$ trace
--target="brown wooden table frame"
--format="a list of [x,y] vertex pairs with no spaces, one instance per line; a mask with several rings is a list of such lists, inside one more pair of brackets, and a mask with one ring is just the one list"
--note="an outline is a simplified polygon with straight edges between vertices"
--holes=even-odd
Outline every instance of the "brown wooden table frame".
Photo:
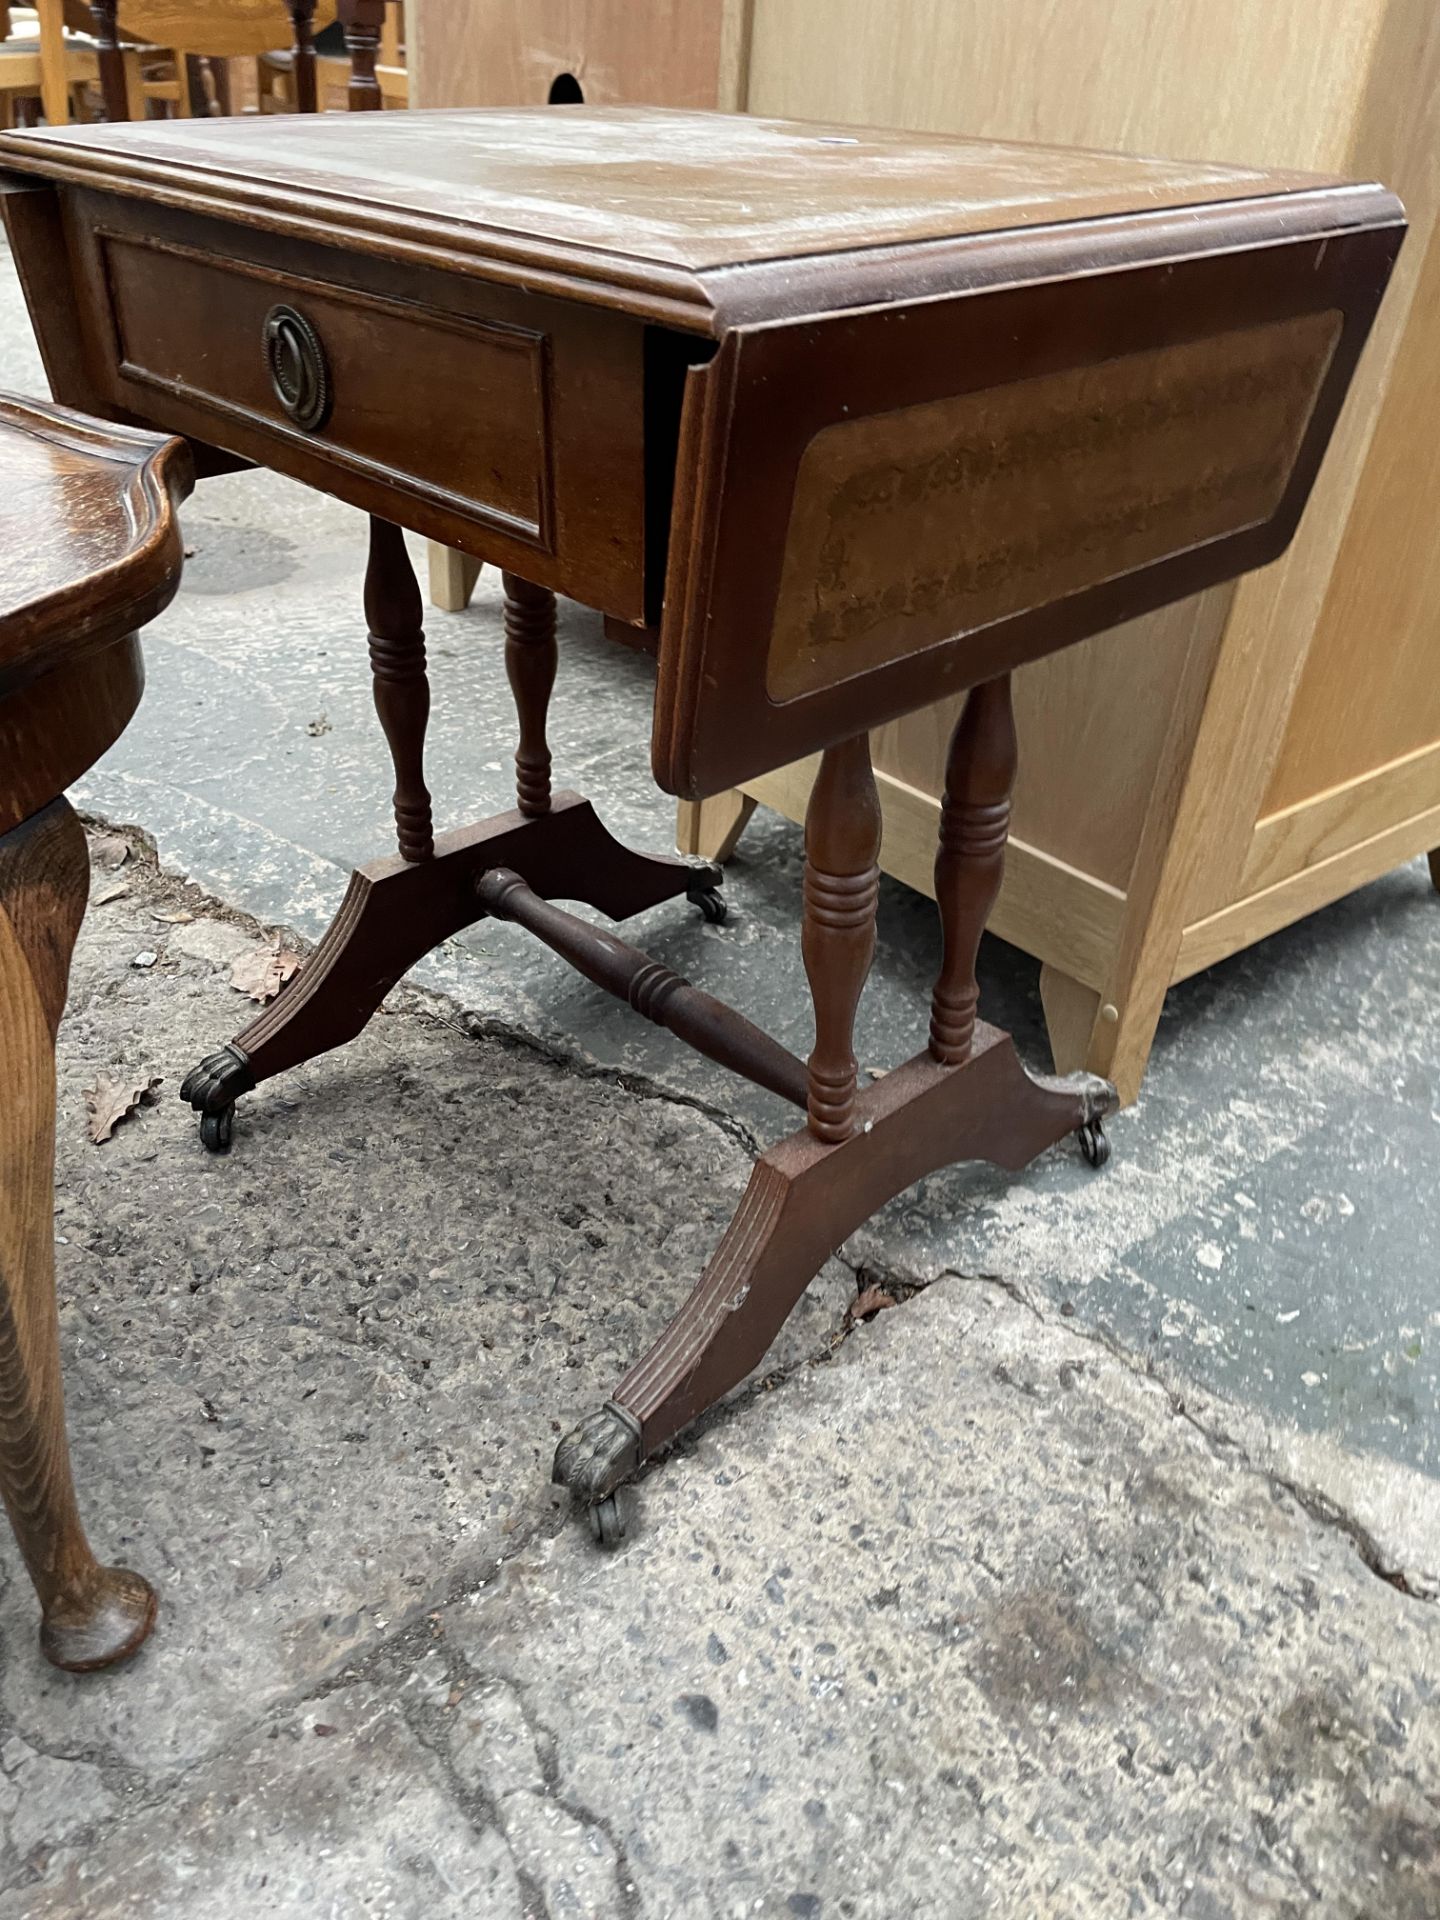
[[[1115,1088],[1092,1075],[1030,1076],[1007,1037],[977,1020],[976,949],[1000,884],[1016,758],[1009,674],[1022,662],[1275,557],[1293,533],[1404,233],[1400,207],[1383,189],[1284,175],[637,109],[486,114],[319,121],[3,137],[0,164],[40,179],[4,197],[22,273],[57,392],[190,435],[202,468],[256,459],[348,499],[371,515],[365,599],[376,707],[393,757],[398,856],[358,869],[332,928],[286,993],[183,1082],[210,1146],[228,1146],[237,1097],[357,1033],[415,959],[486,914],[514,921],[635,1010],[804,1111],[804,1124],[760,1156],[736,1215],[688,1300],[647,1354],[558,1447],[554,1470],[612,1538],[620,1482],[754,1369],[815,1271],[876,1208],[937,1167],[973,1157],[1015,1170],[1073,1130],[1099,1164]],[[546,718],[556,672],[555,591],[600,608],[612,633],[659,656],[651,762],[664,790],[696,800],[812,751],[822,755],[806,818],[801,948],[813,1005],[815,1044],[803,1063],[739,1014],[553,902],[578,899],[614,921],[680,895],[719,918],[719,871],[623,848],[577,795],[551,793]],[[878,722],[969,689],[949,750],[934,879],[944,943],[927,1032],[906,1064],[862,1090],[854,1050],[854,1019],[874,950],[881,820],[867,737]],[[423,766],[429,700],[421,601],[399,524],[503,568],[507,670],[519,718],[515,810],[437,838]],[[437,360],[475,402],[439,413]],[[610,166],[598,206],[583,186],[591,159]]]

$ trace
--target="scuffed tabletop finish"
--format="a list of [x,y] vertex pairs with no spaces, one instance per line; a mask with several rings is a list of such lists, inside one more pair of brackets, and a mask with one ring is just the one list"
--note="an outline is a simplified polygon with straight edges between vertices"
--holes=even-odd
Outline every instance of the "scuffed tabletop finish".
[[1307,175],[1064,149],[641,107],[614,107],[547,114],[508,109],[411,113],[356,122],[342,116],[133,123],[0,136],[0,166],[108,180],[160,198],[182,190],[187,205],[228,206],[264,197],[278,206],[319,208],[335,225],[417,222],[471,254],[501,239],[598,256],[591,277],[603,278],[605,259],[694,275],[762,263],[1284,197],[1335,184]]

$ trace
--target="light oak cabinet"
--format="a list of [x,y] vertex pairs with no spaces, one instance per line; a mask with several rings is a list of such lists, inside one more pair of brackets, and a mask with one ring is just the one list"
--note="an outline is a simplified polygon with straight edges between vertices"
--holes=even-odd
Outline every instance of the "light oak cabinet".
[[[624,1],[416,0],[420,100],[428,105],[547,97],[556,73],[572,73],[588,97],[734,106],[748,111],[1303,168],[1383,180],[1406,201],[1412,230],[1325,467],[1295,544],[1274,567],[1024,669],[1016,682],[1022,765],[1006,879],[991,927],[1043,961],[1042,990],[1058,1067],[1088,1066],[1136,1096],[1167,987],[1440,842],[1440,171],[1440,13],[1431,0],[988,0],[683,0],[640,8]],[[872,742],[885,812],[885,868],[928,892],[950,709],[935,709],[879,730]],[[733,838],[754,800],[801,818],[813,770],[801,765],[681,811],[682,845],[707,854]]]

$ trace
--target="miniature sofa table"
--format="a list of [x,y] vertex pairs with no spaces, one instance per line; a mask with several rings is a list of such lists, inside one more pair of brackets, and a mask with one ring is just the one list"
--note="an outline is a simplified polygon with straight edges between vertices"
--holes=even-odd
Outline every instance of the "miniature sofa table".
[[[760,1157],[737,1213],[689,1300],[652,1350],[558,1449],[556,1472],[611,1530],[618,1484],[755,1367],[820,1263],[882,1203],[931,1170],[970,1157],[1017,1169],[1072,1129],[1101,1158],[1107,1082],[1029,1077],[1005,1035],[976,1021],[975,953],[1001,874],[1016,753],[1008,675],[1019,664],[1276,557],[1294,531],[1404,232],[1400,205],[1382,188],[1260,171],[648,109],[530,110],[78,128],[0,138],[8,223],[56,397],[101,414],[190,436],[202,474],[239,459],[267,465],[354,503],[372,516],[365,600],[377,707],[395,762],[399,856],[358,870],[334,926],[287,993],[185,1083],[212,1145],[226,1145],[236,1095],[357,1033],[391,986],[428,948],[486,914],[517,921],[638,1011],[804,1110],[806,1124]],[[550,901],[580,900],[615,921],[682,893],[719,917],[718,872],[623,849],[577,795],[551,793],[544,721],[554,675],[556,591],[602,611],[610,635],[657,655],[652,771],[667,793],[696,800],[817,751],[824,754],[807,819],[801,942],[816,1018],[814,1052],[803,1063],[737,1013]],[[951,750],[936,869],[944,948],[927,1040],[912,1060],[862,1091],[852,1048],[853,1017],[873,952],[880,819],[865,737],[872,727],[970,687]],[[400,525],[495,563],[506,575],[506,663],[520,716],[517,811],[436,837],[421,762],[428,703],[420,603]]]

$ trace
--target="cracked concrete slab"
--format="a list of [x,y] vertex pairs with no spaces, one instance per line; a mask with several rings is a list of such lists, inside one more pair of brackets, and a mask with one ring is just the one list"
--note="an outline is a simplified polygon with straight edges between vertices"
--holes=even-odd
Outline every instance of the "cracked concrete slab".
[[1440,1907],[1440,1614],[1371,1575],[1344,1530],[1315,1521],[1268,1475],[1210,1444],[1157,1383],[1063,1321],[1044,1321],[999,1288],[949,1280],[857,1331],[828,1365],[805,1369],[644,1483],[639,1533],[620,1557],[600,1561],[570,1532],[533,1544],[443,1618],[445,1643],[473,1677],[452,1710],[455,1755],[487,1754],[505,1727],[542,1757],[552,1796],[569,1808],[601,1808],[639,1899],[627,1909],[618,1886],[597,1913],[907,1915],[1291,1914],[1429,1916]]
[[[186,1068],[228,1034],[250,1004],[228,984],[233,959],[258,941],[255,924],[208,916],[195,890],[161,878],[140,852],[94,887],[127,891],[89,911],[60,1042],[56,1253],[76,1470],[98,1542],[151,1574],[166,1595],[159,1645],[114,1687],[88,1690],[36,1667],[31,1593],[9,1556],[0,1556],[0,1723],[23,1740],[101,1755],[163,1775],[203,1759],[268,1702],[304,1688],[562,1515],[547,1478],[557,1437],[604,1397],[681,1303],[744,1188],[750,1156],[732,1131],[679,1099],[646,1097],[608,1077],[579,1078],[528,1043],[467,1033],[453,1005],[405,995],[349,1050],[311,1064],[252,1116],[242,1152],[208,1156],[176,1091]],[[102,1147],[87,1139],[82,1091],[98,1070],[164,1076],[160,1105],[129,1118]],[[854,1278],[832,1263],[770,1359],[781,1367],[824,1348],[840,1327]]]
[[646,1476],[625,1550],[602,1557],[576,1527],[529,1536],[487,1577],[340,1668],[305,1700],[272,1708],[172,1785],[136,1781],[128,1805],[101,1807],[80,1844],[60,1833],[35,1874],[0,1898],[2,1920],[181,1920],[181,1915],[551,1916],[553,1920],[702,1920],[757,1915],[933,1920],[951,1916],[1324,1915],[1329,1920],[1428,1920],[1440,1903],[1440,1612],[1373,1577],[1343,1529],[1318,1521],[1232,1449],[1216,1449],[1157,1383],[1063,1320],[1044,1320],[999,1287],[947,1280],[857,1330],[827,1364],[802,1367]]

